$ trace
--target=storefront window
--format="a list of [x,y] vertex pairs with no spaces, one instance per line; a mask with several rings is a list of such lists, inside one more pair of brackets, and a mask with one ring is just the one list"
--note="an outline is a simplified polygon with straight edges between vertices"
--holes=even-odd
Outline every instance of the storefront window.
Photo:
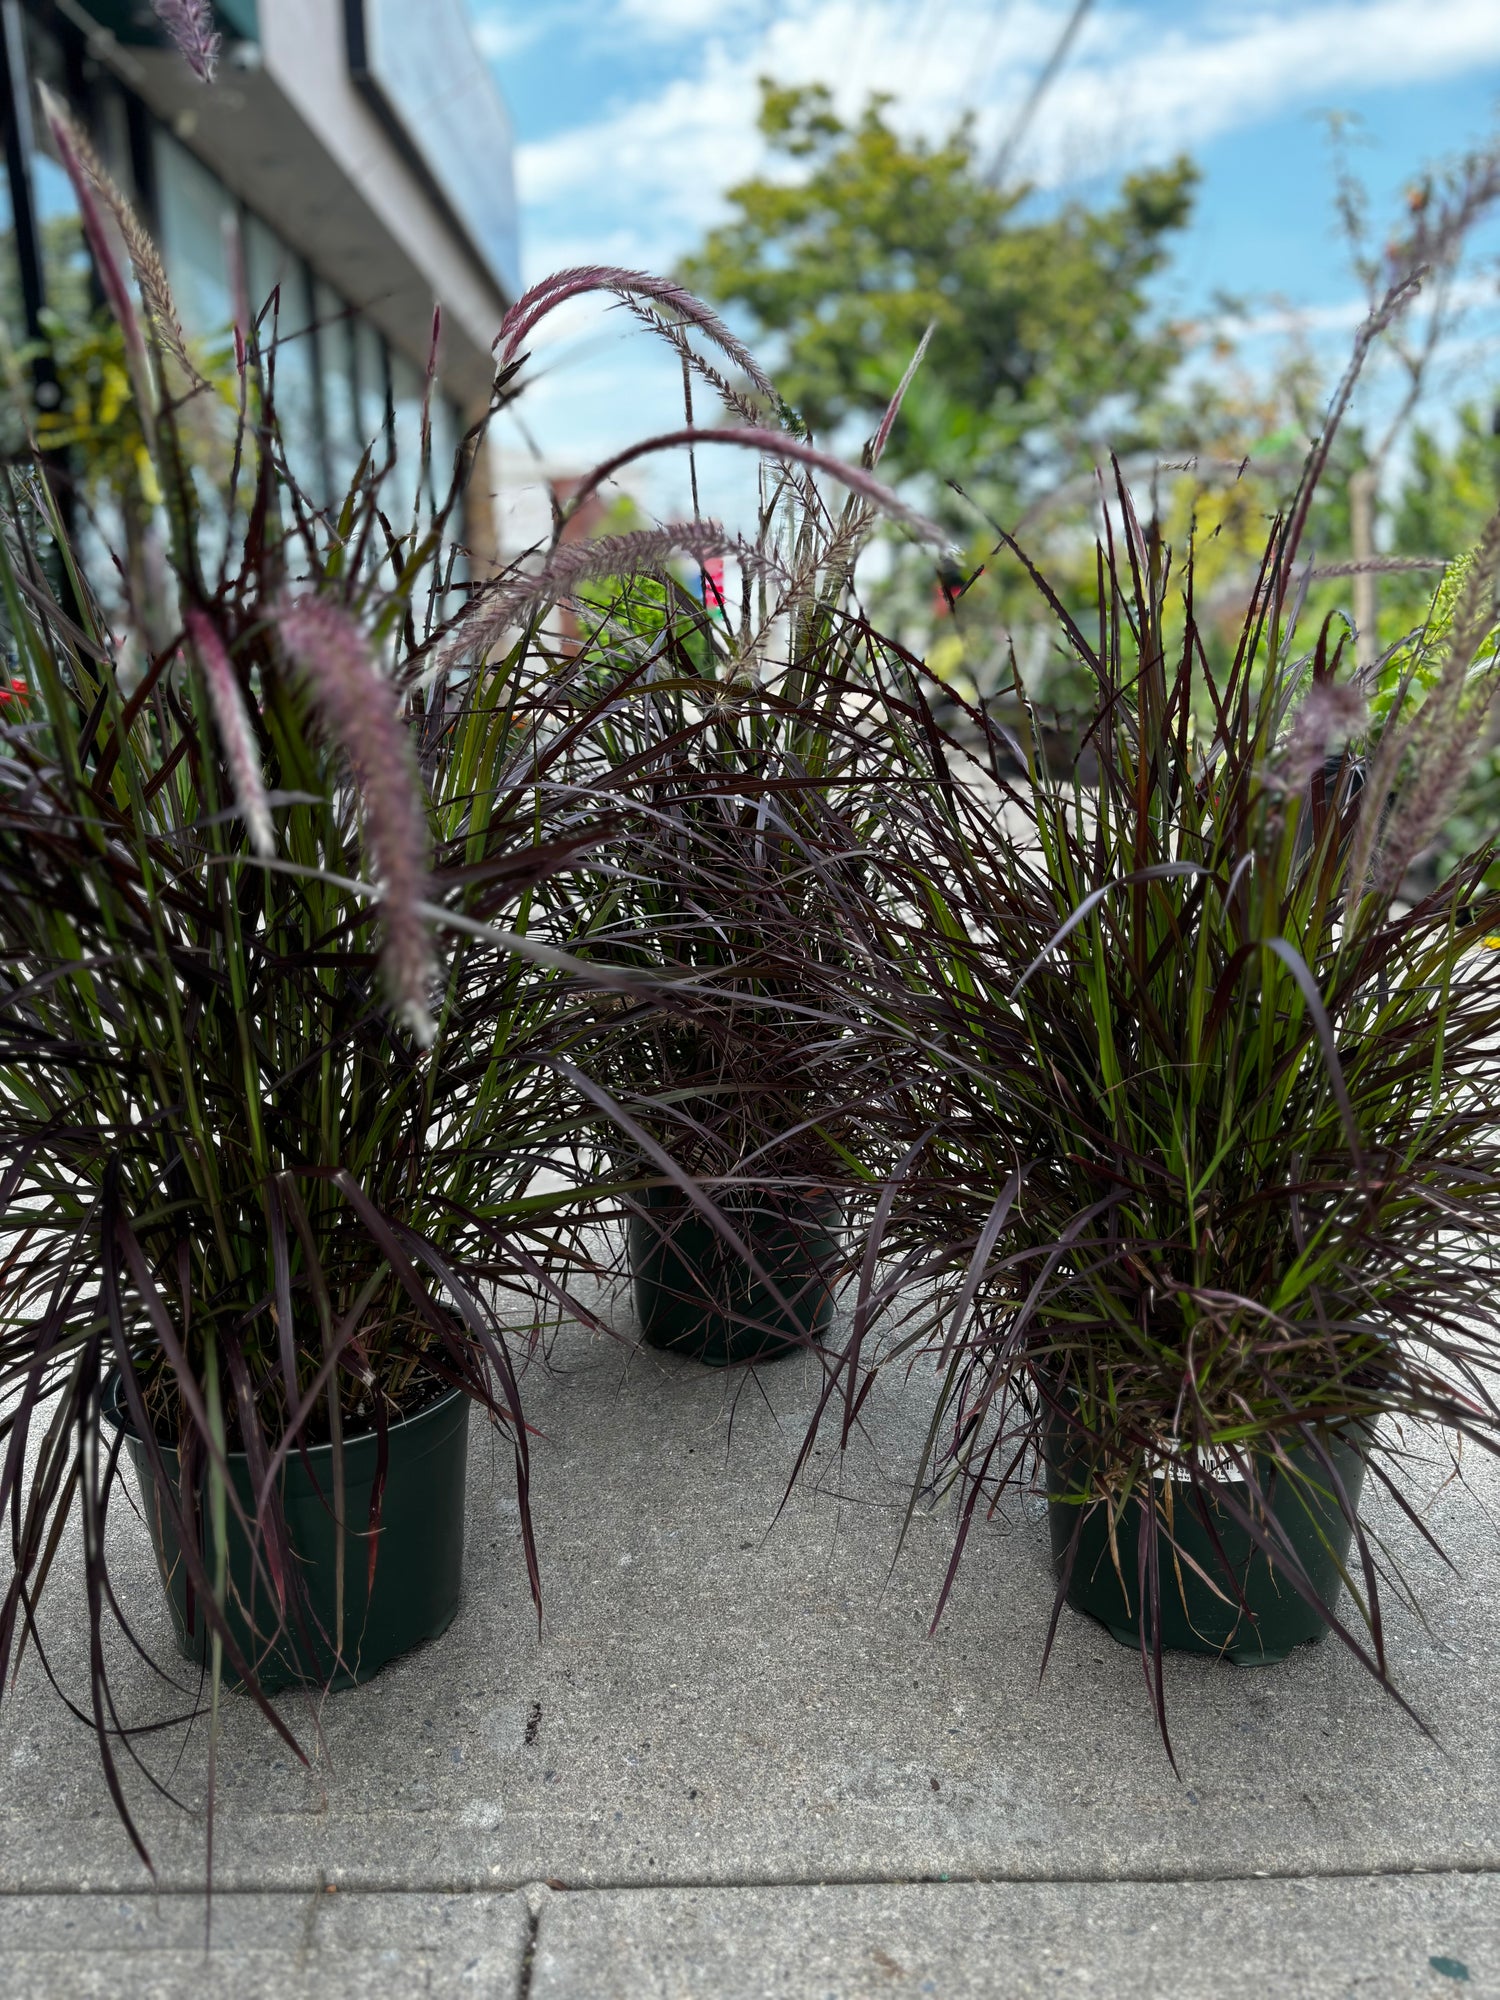
[[8,175],[0,174],[0,310],[5,330],[12,342],[24,339],[26,329],[25,309],[16,247],[14,213],[10,195]]
[[257,324],[260,350],[268,372],[289,467],[300,490],[321,502],[324,486],[309,283],[303,263],[259,217],[249,216],[242,226],[247,294],[252,322]]
[[407,356],[393,352],[390,359],[393,431],[396,470],[393,475],[399,511],[397,518],[398,526],[404,527],[417,498],[421,448],[423,375]]
[[232,197],[214,175],[163,130],[156,128],[153,151],[160,245],[185,329],[192,337],[217,343],[229,330],[234,318],[234,293],[227,255],[238,225]]
[[368,319],[358,318],[353,322],[358,406],[358,434],[361,451],[373,447],[373,462],[377,469],[383,464],[389,448],[388,429],[388,389],[385,344],[377,328]]
[[36,155],[31,166],[46,307],[73,327],[90,316],[94,302],[91,264],[79,219],[73,188],[64,170],[46,154]]
[[[33,152],[29,164],[30,198],[45,306],[76,330],[89,318],[96,303],[90,262],[79,220],[77,200],[65,170],[51,154],[45,124],[38,117],[32,125]],[[43,82],[55,92],[65,93],[65,69],[62,49],[55,36],[29,16],[25,23],[25,62],[33,84]],[[7,323],[18,337],[26,337],[25,312],[19,293],[19,267],[15,267],[16,309],[13,317],[7,300]],[[14,240],[11,236],[11,262],[14,258]]]
[[316,337],[326,456],[330,486],[329,505],[340,505],[357,469],[360,448],[352,327],[348,309],[342,298],[328,284],[317,280],[314,289]]
[[[238,318],[268,374],[291,476],[313,505],[338,507],[367,449],[379,468],[393,449],[397,464],[382,500],[404,529],[415,503],[427,517],[448,491],[459,430],[457,410],[438,393],[431,400],[431,458],[422,474],[423,372],[410,358],[390,351],[378,326],[358,312],[262,219],[246,210],[208,167],[104,77],[91,83],[89,104],[74,108],[119,180],[130,185],[131,117],[143,118],[149,139],[152,212],[142,208],[161,250],[185,331],[210,375],[232,371],[231,331]],[[72,185],[39,134],[22,213],[32,215],[46,313],[81,331],[101,309],[101,295],[81,228]],[[0,173],[0,311],[13,344],[29,337],[10,177]],[[27,55],[34,74],[66,97],[70,74],[59,41],[27,16]]]

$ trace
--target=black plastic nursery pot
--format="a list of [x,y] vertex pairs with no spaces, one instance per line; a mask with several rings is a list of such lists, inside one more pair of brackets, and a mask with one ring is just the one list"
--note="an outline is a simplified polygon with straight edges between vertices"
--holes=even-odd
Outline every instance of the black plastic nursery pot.
[[[344,1532],[343,1653],[337,1653],[337,1532],[333,1504],[333,1451],[326,1443],[291,1452],[279,1476],[289,1545],[300,1579],[298,1610],[282,1624],[263,1563],[257,1575],[244,1530],[231,1511],[228,1523],[228,1623],[264,1692],[305,1684],[339,1689],[367,1680],[391,1660],[445,1631],[458,1609],[461,1587],[470,1398],[456,1389],[389,1428],[373,1589],[369,1585],[369,1522],[379,1447],[374,1433],[344,1439]],[[171,1610],[179,1652],[200,1663],[209,1657],[209,1632],[200,1605],[192,1608],[180,1546],[145,1449],[123,1409],[117,1376],[105,1388],[104,1420],[123,1431]],[[245,1454],[228,1454],[230,1480],[248,1514],[254,1511],[253,1486]],[[214,1544],[207,1518],[207,1478],[198,1481],[207,1572],[214,1574]],[[160,1445],[161,1458],[176,1489],[178,1453]]]
[[[1245,1492],[1243,1481],[1215,1480],[1204,1518],[1189,1481],[1173,1482],[1171,1538],[1159,1518],[1153,1528],[1160,1581],[1160,1640],[1163,1648],[1222,1656],[1241,1666],[1282,1661],[1295,1647],[1323,1639],[1329,1626],[1218,1497],[1229,1488]],[[1054,1425],[1046,1447],[1050,1534],[1054,1562],[1061,1575],[1075,1531],[1078,1537],[1066,1601],[1105,1626],[1117,1641],[1138,1651],[1141,1644],[1139,1569],[1140,1498],[1132,1497],[1117,1516],[1115,1552],[1111,1552],[1107,1505],[1093,1494],[1087,1461]],[[1288,1538],[1307,1580],[1328,1609],[1336,1607],[1354,1536],[1323,1463],[1309,1446],[1289,1451],[1290,1474],[1269,1458],[1256,1459],[1267,1512]],[[1332,1434],[1325,1444],[1352,1508],[1357,1509],[1367,1466],[1363,1448]]]
[[721,1205],[726,1220],[749,1248],[781,1299],[677,1189],[653,1189],[638,1198],[645,1213],[631,1215],[629,1233],[634,1295],[643,1338],[650,1344],[718,1367],[768,1361],[823,1338],[834,1310],[833,1277],[841,1257],[839,1204],[827,1196],[762,1191]]

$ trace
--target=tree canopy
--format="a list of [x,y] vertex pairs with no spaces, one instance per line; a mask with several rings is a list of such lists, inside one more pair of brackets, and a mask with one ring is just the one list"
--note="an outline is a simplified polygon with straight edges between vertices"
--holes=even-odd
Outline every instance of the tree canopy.
[[1147,287],[1190,214],[1197,172],[1187,160],[1125,178],[1116,201],[1100,208],[1073,201],[1034,213],[1025,187],[996,187],[983,170],[971,121],[960,122],[940,144],[901,136],[886,117],[890,98],[873,95],[855,124],[838,118],[826,87],[782,88],[763,78],[760,126],[781,162],[796,164],[795,175],[775,170],[730,189],[733,217],[711,232],[684,272],[689,282],[722,305],[740,308],[785,347],[779,379],[788,400],[817,431],[880,413],[930,322],[937,330],[890,451],[901,467],[992,478],[1011,491],[1025,489],[1029,470],[1054,476],[1099,442],[1101,426],[1117,442],[1168,376],[1182,353],[1181,334],[1155,315]]

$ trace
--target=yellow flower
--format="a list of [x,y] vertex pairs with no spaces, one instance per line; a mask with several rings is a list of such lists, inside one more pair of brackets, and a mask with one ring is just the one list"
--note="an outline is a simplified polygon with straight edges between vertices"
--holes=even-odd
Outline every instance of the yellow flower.
[[138,446],[135,455],[141,494],[148,505],[154,507],[162,504],[163,496],[155,466],[143,443]]

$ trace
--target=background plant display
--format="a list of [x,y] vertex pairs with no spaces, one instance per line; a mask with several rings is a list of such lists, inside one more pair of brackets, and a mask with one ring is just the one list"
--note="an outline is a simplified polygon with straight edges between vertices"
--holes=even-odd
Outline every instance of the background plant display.
[[[938,593],[920,567],[900,562],[871,592],[880,622],[924,656],[939,679],[968,701],[982,695],[1014,727],[1009,648],[1044,719],[1075,737],[1091,709],[1091,691],[1067,648],[1056,645],[1021,568],[986,523],[1017,534],[1076,600],[1088,598],[1101,495],[1098,471],[1112,451],[1181,536],[1197,523],[1205,639],[1229,644],[1271,520],[1290,498],[1333,385],[1294,317],[1271,360],[1240,361],[1237,344],[1274,302],[1227,296],[1193,322],[1162,310],[1163,283],[1192,210],[1196,171],[1189,161],[1124,181],[1113,199],[1057,206],[1013,174],[1009,147],[988,158],[962,125],[940,145],[905,138],[894,101],[877,98],[855,122],[837,116],[829,92],[762,81],[761,127],[775,157],[772,170],[727,191],[732,211],[683,265],[689,280],[744,319],[771,347],[788,401],[817,431],[836,437],[879,407],[929,326],[931,343],[909,398],[894,461],[953,527],[966,555]],[[1488,411],[1433,432],[1443,384],[1458,380],[1464,401],[1494,369],[1491,349],[1463,345],[1488,268],[1475,242],[1500,192],[1500,154],[1492,137],[1416,178],[1384,217],[1354,170],[1350,122],[1331,114],[1330,214],[1353,280],[1373,308],[1397,275],[1423,272],[1421,302],[1389,327],[1361,406],[1343,427],[1314,501],[1306,547],[1316,566],[1361,565],[1312,584],[1315,609],[1350,608],[1376,654],[1420,622],[1435,570],[1472,544],[1498,497],[1476,441]],[[1225,620],[1209,615],[1222,582]]]

